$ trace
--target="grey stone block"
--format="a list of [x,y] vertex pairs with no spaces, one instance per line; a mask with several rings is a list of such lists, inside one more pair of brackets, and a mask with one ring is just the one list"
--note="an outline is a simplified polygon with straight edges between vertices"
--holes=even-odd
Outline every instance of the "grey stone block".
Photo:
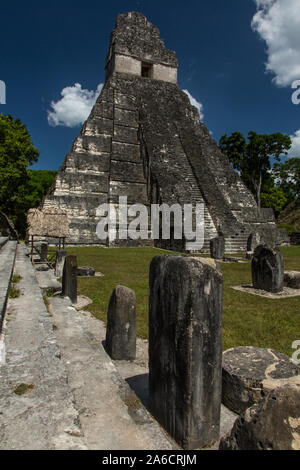
[[219,448],[221,450],[300,450],[300,429],[299,425],[300,409],[300,380],[295,380],[272,391],[257,404],[246,410],[241,417],[237,419],[233,427],[231,434],[221,440]]
[[136,357],[136,297],[134,292],[130,289],[124,286],[117,286],[114,290],[110,299],[108,310],[107,321],[106,350],[112,359],[119,360],[134,360]]
[[73,304],[77,302],[77,260],[76,256],[72,255],[67,255],[65,261],[63,270],[62,289],[62,295],[69,297]]
[[210,240],[210,249],[211,257],[214,259],[222,259],[224,258],[225,250],[225,241],[224,237],[220,236]]
[[254,232],[250,234],[247,240],[247,252],[254,252],[254,251],[257,247],[257,246],[261,244],[261,236],[258,232]]
[[283,257],[279,248],[270,249],[265,245],[259,245],[254,252],[252,260],[252,279],[254,288],[263,290],[274,293],[282,292],[283,288],[283,282],[284,272]]
[[284,274],[284,286],[295,289],[300,289],[300,272],[294,271],[285,271]]
[[55,273],[55,276],[58,277],[62,277],[63,273],[63,270],[66,257],[66,250],[58,250],[56,253]]
[[[290,378],[299,375],[299,367],[293,363],[289,357],[273,350],[254,347],[237,347],[224,352],[223,357],[222,386],[222,403],[228,408],[236,413],[241,414],[248,408],[257,403],[269,392],[271,388],[275,387],[274,380]],[[268,379],[272,381],[270,386]]]
[[193,449],[209,445],[218,439],[219,435],[221,398],[222,325],[222,275],[219,265],[211,259],[201,259],[177,256],[159,256],[152,260],[150,269],[149,318],[149,404],[151,412],[177,442],[185,449]]
[[77,276],[88,276],[92,277],[95,276],[95,269],[91,267],[78,267],[77,270]]
[[47,262],[48,252],[48,244],[46,243],[41,243],[40,250],[40,254],[41,262]]

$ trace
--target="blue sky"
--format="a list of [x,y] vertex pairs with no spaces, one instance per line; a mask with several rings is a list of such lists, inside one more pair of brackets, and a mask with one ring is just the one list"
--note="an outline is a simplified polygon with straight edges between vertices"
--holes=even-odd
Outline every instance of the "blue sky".
[[[300,105],[292,104],[292,84],[298,79],[300,89],[300,0],[188,0],[184,2],[178,0],[96,1],[70,1],[66,0],[46,2],[30,0],[1,3],[0,79],[6,83],[6,104],[0,104],[0,112],[20,118],[27,127],[36,146],[41,152],[39,161],[33,168],[48,169],[57,169],[63,162],[65,155],[71,148],[74,139],[80,131],[80,123],[95,98],[98,85],[104,81],[104,64],[109,42],[109,35],[114,26],[117,14],[132,11],[139,11],[158,27],[167,47],[176,51],[179,62],[179,87],[187,90],[201,105],[205,123],[217,142],[222,134],[239,130],[246,135],[251,130],[261,133],[281,132],[293,136],[293,148],[291,155],[300,157]],[[60,93],[66,88],[64,101]],[[58,103],[53,108],[51,102]],[[52,120],[48,116],[52,110]]]

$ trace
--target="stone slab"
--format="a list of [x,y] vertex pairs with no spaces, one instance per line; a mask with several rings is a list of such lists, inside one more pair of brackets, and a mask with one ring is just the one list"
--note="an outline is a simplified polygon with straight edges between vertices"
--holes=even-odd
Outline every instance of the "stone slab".
[[286,450],[300,450],[300,376],[291,379],[284,385],[271,391],[258,403],[247,409],[235,423],[231,433],[220,442],[220,450]]
[[74,255],[67,255],[65,261],[63,270],[62,285],[62,295],[70,298],[73,304],[77,302],[77,257]]
[[116,366],[106,353],[101,344],[105,338],[106,331],[104,324],[85,311],[79,312],[72,308],[68,299],[49,298],[50,308],[57,328],[56,333],[62,353],[62,358],[67,367],[69,384],[73,392],[76,406],[79,412],[85,443],[90,450],[108,450],[113,451],[120,450],[171,450],[175,448],[159,426],[153,419],[128,385],[118,372]]
[[278,293],[282,292],[283,288],[284,266],[282,253],[278,247],[270,248],[266,245],[259,245],[255,250],[252,259],[252,283],[255,288],[265,290],[272,293]]
[[78,267],[77,270],[77,276],[82,277],[94,277],[95,275],[95,269],[91,267],[87,267],[86,266],[82,267]]
[[77,295],[77,302],[72,304],[75,309],[78,310],[82,309],[87,306],[93,303],[93,300],[88,297],[83,295],[79,295],[78,297]]
[[283,288],[282,292],[278,293],[271,293],[263,290],[257,289],[250,285],[246,285],[244,286],[230,286],[232,289],[246,293],[263,297],[271,299],[280,299],[299,296],[300,294],[299,289],[293,289],[286,287]]
[[284,274],[284,286],[287,287],[294,289],[300,289],[300,272],[294,271],[285,271]]
[[59,292],[62,290],[62,286],[60,282],[57,280],[52,269],[51,269],[47,271],[37,271],[35,272],[36,278],[40,288],[44,291],[51,290],[55,292]]
[[[223,352],[222,383],[222,403],[227,407],[236,413],[241,414],[248,408],[257,403],[269,392],[271,388],[275,387],[276,383],[281,384],[280,379],[285,379],[299,375],[300,371],[299,367],[293,363],[289,357],[274,350],[254,347],[238,347]],[[271,387],[267,380],[271,379]]]
[[107,352],[112,359],[127,360],[134,360],[136,356],[136,297],[134,291],[124,286],[117,286],[112,293],[109,303],[107,317],[107,331],[105,347]]

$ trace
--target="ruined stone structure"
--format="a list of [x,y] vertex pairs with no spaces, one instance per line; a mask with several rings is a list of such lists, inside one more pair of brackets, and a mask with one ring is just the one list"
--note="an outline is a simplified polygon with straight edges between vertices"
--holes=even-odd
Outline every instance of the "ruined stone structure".
[[[221,233],[225,236],[225,252],[246,250],[247,236],[254,230],[267,228],[276,230],[272,209],[259,210],[254,199],[217,145],[200,119],[197,110],[191,105],[188,96],[177,86],[177,70],[178,64],[175,52],[166,49],[157,28],[149,22],[141,13],[120,14],[111,36],[109,50],[106,61],[106,82],[98,99],[57,176],[51,189],[43,204],[44,208],[67,211],[70,219],[70,234],[67,242],[71,244],[106,244],[122,246],[154,243],[141,240],[134,241],[130,240],[110,242],[98,239],[96,233],[98,206],[103,203],[118,204],[119,196],[128,195],[128,204],[142,203],[148,206],[154,203],[178,204],[205,203],[205,249],[209,252],[209,240]],[[167,248],[184,249],[184,241],[173,240],[154,242],[159,246]]]

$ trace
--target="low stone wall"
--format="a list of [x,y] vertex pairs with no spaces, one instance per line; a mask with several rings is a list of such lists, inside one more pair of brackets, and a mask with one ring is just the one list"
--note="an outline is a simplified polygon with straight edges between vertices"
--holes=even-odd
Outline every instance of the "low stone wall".
[[0,249],[0,331],[1,333],[3,320],[5,314],[10,285],[11,277],[12,277],[15,260],[16,253],[17,241],[7,241]]

